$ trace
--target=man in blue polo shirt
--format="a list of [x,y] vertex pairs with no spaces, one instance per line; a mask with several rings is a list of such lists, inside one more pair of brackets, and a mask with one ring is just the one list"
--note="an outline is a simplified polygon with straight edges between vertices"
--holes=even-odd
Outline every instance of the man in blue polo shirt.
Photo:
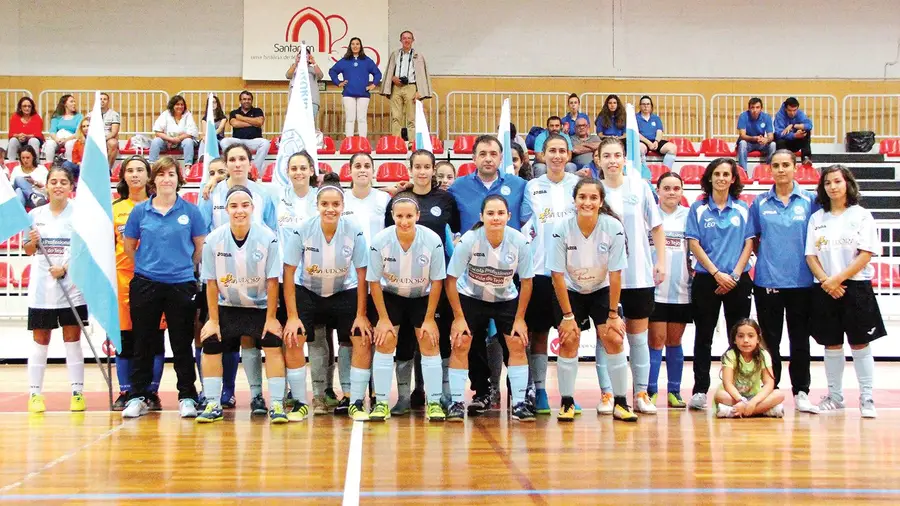
[[804,164],[811,163],[811,131],[813,127],[813,123],[800,108],[799,101],[794,97],[788,97],[774,117],[774,126],[777,149],[787,149],[793,152],[800,151]]
[[810,333],[808,324],[813,276],[806,262],[805,248],[809,218],[821,207],[815,202],[815,193],[801,189],[794,179],[795,164],[793,152],[782,150],[775,153],[772,160],[772,172],[775,183],[769,191],[757,196],[749,210],[748,229],[757,239],[757,258],[753,291],[758,319],[771,356],[776,389],[779,384],[782,371],[780,348],[784,320],[786,316],[790,346],[790,360],[789,369],[796,410],[816,414],[819,409],[808,400],[810,381]]
[[748,153],[752,151],[759,151],[766,155],[766,163],[769,164],[776,149],[774,138],[774,129],[771,116],[762,111],[763,105],[760,98],[754,97],[748,101],[748,110],[742,113],[739,117],[737,126],[739,137],[737,144],[737,150],[739,165],[745,169],[752,179],[753,171],[748,166]]
[[[562,126],[561,119],[557,116],[550,116],[547,121],[547,128],[536,137],[534,145],[535,157],[536,162],[532,166],[534,179],[542,175],[546,174],[547,168],[544,160],[543,147],[546,140],[550,134],[555,133],[563,136],[567,141],[570,155],[573,149],[573,145],[570,136],[562,131]],[[578,167],[573,163],[570,162],[566,164],[566,172],[576,173]]]

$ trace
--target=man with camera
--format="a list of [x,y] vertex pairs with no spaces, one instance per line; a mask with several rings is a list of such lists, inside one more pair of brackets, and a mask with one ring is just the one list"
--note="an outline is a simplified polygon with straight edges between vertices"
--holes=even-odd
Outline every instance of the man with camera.
[[391,53],[387,65],[382,82],[382,94],[390,97],[391,131],[392,135],[400,136],[403,128],[407,130],[407,141],[415,140],[415,101],[432,97],[432,90],[430,80],[424,56],[420,53],[413,50],[414,37],[412,31],[405,31],[400,34],[401,49]]

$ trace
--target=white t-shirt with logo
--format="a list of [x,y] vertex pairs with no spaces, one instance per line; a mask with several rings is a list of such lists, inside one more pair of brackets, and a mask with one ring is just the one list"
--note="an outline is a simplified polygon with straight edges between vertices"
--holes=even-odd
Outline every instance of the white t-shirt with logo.
[[[881,252],[881,245],[876,224],[871,212],[858,205],[852,205],[838,216],[821,209],[814,213],[809,221],[805,255],[817,257],[827,275],[834,276],[845,270],[861,251],[866,251],[877,257]],[[874,276],[874,267],[869,263],[849,280],[854,281],[870,281]]]
[[[54,217],[49,204],[36,208],[29,214],[34,226],[40,234],[42,247],[49,257],[50,264],[39,250],[32,256],[30,282],[28,289],[28,307],[38,309],[57,309],[70,308],[58,281],[49,274],[50,265],[65,266],[69,262],[73,227],[72,218],[74,211],[74,203],[70,200],[65,209]],[[81,292],[73,283],[68,273],[62,280],[62,285],[71,298],[75,306],[85,305],[85,301]]]
[[361,199],[353,195],[352,191],[347,191],[344,195],[344,210],[342,215],[343,219],[351,219],[355,221],[364,235],[367,247],[372,244],[374,237],[385,228],[385,213],[391,197],[388,193],[372,188],[367,196]]

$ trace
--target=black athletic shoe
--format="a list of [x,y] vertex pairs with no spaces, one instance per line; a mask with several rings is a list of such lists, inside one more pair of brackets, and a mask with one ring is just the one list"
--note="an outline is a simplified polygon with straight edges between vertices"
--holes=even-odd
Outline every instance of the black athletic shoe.
[[485,395],[476,395],[468,406],[467,411],[470,416],[475,416],[483,414],[489,410],[491,405],[491,397],[489,393]]
[[128,400],[128,392],[120,392],[120,394],[113,404],[113,411],[123,411]]
[[147,395],[145,401],[148,406],[150,411],[162,411],[161,401],[157,393],[151,393]]
[[295,404],[295,400],[294,399],[291,391],[288,391],[283,401],[284,412],[290,412],[293,408]]
[[334,415],[346,415],[348,411],[350,404],[350,398],[345,395],[340,401],[334,409]]
[[511,414],[512,419],[523,422],[533,422],[535,419],[534,411],[530,410],[526,403],[524,401],[516,404],[513,408]]
[[423,410],[426,404],[426,399],[424,390],[415,389],[411,394],[410,399],[410,407],[415,410]]
[[268,409],[265,401],[261,394],[252,399],[250,404],[251,410],[251,415],[262,416],[268,415]]
[[449,422],[464,422],[466,414],[466,405],[462,402],[453,402],[447,411],[445,420]]

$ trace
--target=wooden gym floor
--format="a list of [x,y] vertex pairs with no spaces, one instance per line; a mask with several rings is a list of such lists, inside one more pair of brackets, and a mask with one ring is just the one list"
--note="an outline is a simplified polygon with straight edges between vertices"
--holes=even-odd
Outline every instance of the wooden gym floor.
[[[585,411],[573,424],[559,424],[553,415],[531,424],[512,423],[501,411],[460,424],[427,423],[421,414],[380,423],[355,424],[348,419],[322,415],[298,424],[270,426],[265,419],[249,419],[246,386],[238,397],[238,409],[227,413],[225,422],[204,426],[177,417],[173,370],[167,368],[163,383],[164,412],[124,422],[118,413],[106,413],[106,397],[96,365],[88,364],[88,413],[69,414],[65,366],[49,366],[46,384],[48,414],[26,414],[27,383],[24,365],[0,366],[0,503],[262,504],[276,500],[304,500],[313,504],[602,504],[821,503],[880,502],[898,504],[900,494],[900,364],[876,363],[876,390],[877,420],[860,420],[853,366],[848,362],[845,374],[845,392],[851,406],[843,412],[817,416],[796,413],[788,401],[785,419],[715,420],[709,414],[661,409],[657,416],[642,416],[638,424],[624,424],[596,416],[594,408],[599,399],[593,364],[580,365],[577,397]],[[813,363],[813,398],[825,391],[822,363]],[[552,364],[548,375],[551,404],[557,404],[554,369]],[[690,364],[686,365],[685,380],[690,379]],[[241,374],[237,385],[247,385]]]

